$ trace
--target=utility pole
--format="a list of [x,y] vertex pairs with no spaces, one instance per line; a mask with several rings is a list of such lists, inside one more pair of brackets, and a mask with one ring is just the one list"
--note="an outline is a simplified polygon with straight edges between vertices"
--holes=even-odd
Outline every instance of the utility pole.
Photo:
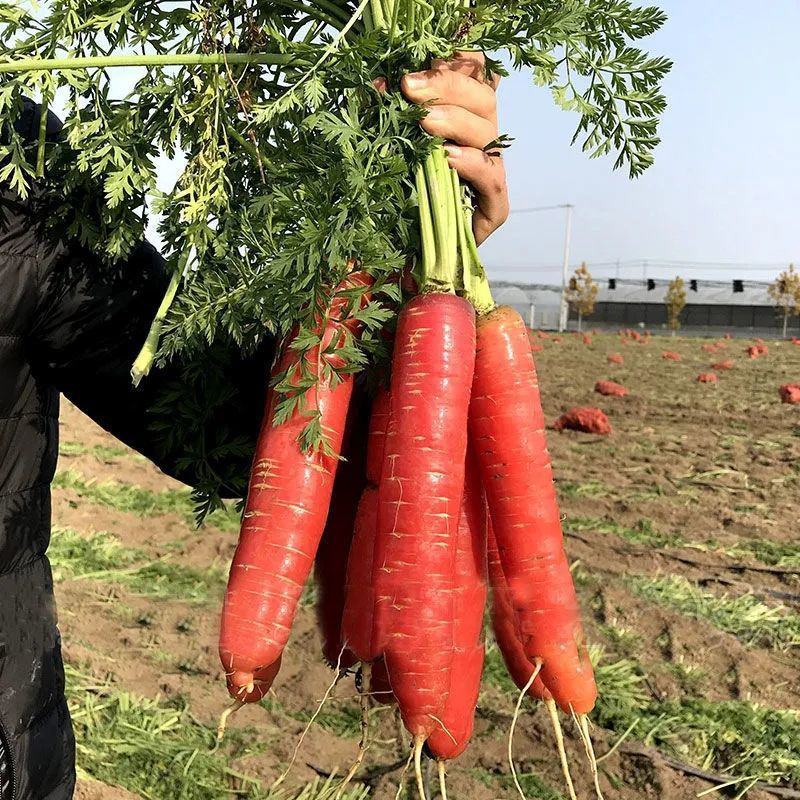
[[563,332],[567,329],[569,308],[567,300],[567,288],[569,277],[569,264],[571,240],[572,216],[574,205],[570,204],[566,204],[563,206],[566,210],[566,218],[562,280],[561,304],[559,322],[559,332]]
[[575,206],[572,204],[558,204],[560,205],[543,206],[530,208],[512,209],[511,214],[524,214],[561,209],[566,209],[566,225],[564,245],[564,252],[562,282],[561,301],[559,320],[559,331],[562,332],[566,329],[568,320],[568,306],[566,294],[569,277],[569,262],[571,241],[572,213]]

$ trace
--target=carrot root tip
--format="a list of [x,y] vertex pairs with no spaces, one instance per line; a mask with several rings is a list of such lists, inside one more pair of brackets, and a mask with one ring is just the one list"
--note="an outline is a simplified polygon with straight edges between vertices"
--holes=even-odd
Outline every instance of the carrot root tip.
[[426,739],[422,736],[415,736],[413,746],[414,768],[418,792],[420,800],[427,800],[424,781],[422,771],[421,759],[423,747]]
[[288,765],[282,774],[276,779],[271,788],[275,789],[283,783],[290,773],[295,763],[301,747],[311,727],[314,723],[339,682],[346,672],[340,668],[341,659],[344,649],[339,657],[339,661],[334,679],[328,687],[325,693],[312,716],[306,725],[297,742],[291,759]]
[[571,708],[573,718],[584,747],[591,770],[594,783],[595,791],[598,800],[604,800],[599,781],[599,773],[596,758],[591,740],[588,715],[584,713],[578,714]]
[[356,678],[356,682],[359,691],[361,707],[361,738],[359,743],[357,756],[337,791],[334,800],[341,800],[345,790],[357,773],[363,762],[369,746],[368,740],[369,726],[369,688],[371,669],[371,664],[364,664],[359,668]]
[[569,794],[571,800],[577,800],[571,775],[564,742],[562,726],[559,718],[557,706],[554,700],[548,698],[545,703],[552,725],[562,770]]
[[526,796],[519,782],[513,758],[513,740],[517,722],[519,718],[523,701],[528,692],[538,676],[542,668],[542,661],[537,661],[536,666],[526,684],[522,689],[519,694],[511,724],[509,732],[507,755],[510,768],[514,784],[522,800],[527,800]]
[[231,715],[235,713],[242,708],[246,704],[240,700],[235,700],[232,704],[225,709],[220,716],[217,729],[215,749],[223,741],[228,721]]
[[445,762],[442,760],[438,760],[438,770],[440,793],[442,800],[448,800],[447,795]]

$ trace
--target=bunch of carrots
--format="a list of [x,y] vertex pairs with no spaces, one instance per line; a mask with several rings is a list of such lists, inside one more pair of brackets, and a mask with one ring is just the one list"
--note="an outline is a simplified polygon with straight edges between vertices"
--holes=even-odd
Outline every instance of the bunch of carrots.
[[[301,412],[275,426],[276,393],[270,395],[254,462],[239,544],[234,557],[222,616],[220,652],[231,696],[240,704],[261,700],[276,677],[303,588],[317,558],[318,614],[327,661],[341,672],[361,666],[362,676],[372,672],[368,690],[381,702],[396,702],[412,741],[418,767],[423,748],[441,764],[462,754],[471,736],[484,659],[483,620],[489,587],[493,633],[512,678],[523,692],[545,701],[556,720],[558,708],[575,716],[588,738],[586,714],[595,706],[596,686],[584,642],[577,600],[563,542],[536,371],[526,324],[511,307],[476,306],[456,291],[423,290],[402,307],[395,332],[390,380],[365,405],[354,397],[355,377],[326,381],[321,371],[312,402],[328,441],[327,449],[305,452],[297,442],[307,418]],[[300,357],[288,342],[275,371],[313,369],[333,357],[345,331],[358,334],[346,296],[353,282],[369,282],[368,276],[356,271],[343,284],[324,321],[321,349]]]
[[[588,715],[596,700],[596,685],[584,641],[575,589],[565,553],[536,371],[527,327],[516,310],[495,306],[474,240],[471,195],[450,166],[443,145],[432,141],[430,151],[414,171],[421,246],[413,271],[414,291],[407,295],[394,327],[390,377],[364,404],[358,376],[336,374],[337,348],[359,335],[358,308],[370,300],[370,277],[354,264],[319,321],[319,346],[303,353],[286,341],[274,372],[283,385],[317,383],[290,419],[276,418],[279,396],[271,391],[253,464],[240,538],[231,569],[221,622],[220,653],[230,693],[237,705],[261,700],[277,676],[303,588],[316,562],[319,619],[326,660],[340,672],[360,669],[365,695],[397,705],[413,744],[418,781],[423,748],[442,765],[465,751],[472,732],[484,660],[484,611],[491,588],[493,632],[509,671],[521,691],[546,702],[555,721],[559,709],[575,716],[588,747]],[[326,447],[307,451],[298,444],[310,414],[318,417]]]

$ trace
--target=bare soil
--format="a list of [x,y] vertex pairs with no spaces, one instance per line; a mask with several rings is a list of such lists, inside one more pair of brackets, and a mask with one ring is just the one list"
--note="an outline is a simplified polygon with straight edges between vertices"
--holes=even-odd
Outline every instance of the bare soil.
[[[619,645],[607,637],[608,624],[633,633],[641,644],[634,654],[650,675],[648,690],[657,698],[679,696],[686,690],[669,664],[687,666],[702,677],[694,692],[710,700],[746,699],[777,708],[800,709],[800,664],[795,654],[747,646],[711,625],[643,600],[632,593],[626,581],[630,576],[679,574],[720,592],[748,592],[798,607],[800,583],[797,573],[761,571],[754,557],[732,557],[722,552],[749,540],[797,543],[800,451],[800,408],[780,404],[777,386],[800,378],[800,347],[770,342],[770,356],[753,361],[746,358],[744,341],[728,341],[717,357],[701,351],[701,339],[622,343],[618,336],[598,335],[588,347],[576,336],[542,340],[544,348],[537,356],[546,414],[552,420],[571,406],[594,405],[608,413],[615,432],[607,437],[551,432],[550,445],[564,513],[568,555],[589,578],[579,584],[589,638],[616,654]],[[57,589],[65,659],[144,697],[185,696],[195,717],[212,726],[228,702],[216,651],[219,597],[199,606],[177,597],[158,601],[136,595],[113,580],[62,580]],[[312,607],[302,607],[271,704],[246,708],[233,718],[232,726],[254,726],[269,746],[236,764],[237,769],[271,781],[287,764],[306,720],[332,680],[333,672],[322,663]],[[201,570],[230,562],[236,536],[210,527],[196,532],[179,514],[145,517],[88,503],[67,489],[54,495],[54,524],[87,533],[110,530],[127,546]],[[507,775],[506,746],[513,701],[495,686],[487,686],[481,698],[473,745],[449,770],[449,794],[479,800],[516,796],[513,787],[498,777]],[[601,781],[607,797],[688,800],[713,784],[682,773],[648,753],[622,748],[605,761]],[[356,752],[358,734],[341,736],[326,728],[312,725],[288,784],[299,787],[321,773],[345,772]],[[179,486],[129,451],[116,457],[62,456],[59,466],[99,481],[112,480],[155,490]],[[368,770],[387,770],[370,781],[375,798],[394,798],[407,747],[391,708],[374,712],[374,744],[368,755]],[[544,710],[528,709],[518,724],[514,750],[520,772],[535,772],[561,793],[562,782]],[[715,546],[652,548],[574,522],[594,517],[632,529],[643,525],[692,543],[713,541]],[[60,431],[64,442],[119,447],[118,443],[66,402]],[[567,743],[579,797],[592,796],[591,781],[579,741],[567,724]],[[76,796],[82,800],[125,800],[134,796],[118,788],[82,782]],[[696,375],[721,358],[735,358],[735,369],[721,373],[719,385],[696,383]],[[628,398],[606,398],[592,392],[597,379],[617,380],[632,392]],[[356,708],[353,678],[340,682],[331,709]],[[594,746],[605,753],[618,737],[598,729]],[[681,363],[662,360],[664,348],[682,353]],[[606,363],[611,351],[625,356],[623,367]],[[752,790],[747,796],[759,800],[769,795]]]

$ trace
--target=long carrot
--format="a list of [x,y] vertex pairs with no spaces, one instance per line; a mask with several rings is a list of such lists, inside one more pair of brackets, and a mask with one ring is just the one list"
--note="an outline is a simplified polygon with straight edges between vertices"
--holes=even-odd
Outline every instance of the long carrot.
[[448,696],[440,726],[436,728],[427,740],[427,748],[436,759],[445,760],[456,758],[466,749],[472,734],[484,660],[484,649],[482,634],[487,591],[487,525],[488,519],[485,495],[474,454],[468,453],[465,486],[457,538],[453,593],[454,605],[453,653]]
[[359,500],[366,483],[366,463],[368,406],[365,398],[354,398],[345,431],[343,457],[336,474],[328,517],[315,560],[314,571],[317,590],[316,605],[317,622],[322,638],[323,654],[328,664],[343,669],[350,669],[358,660],[345,645],[342,633],[342,618],[345,601],[345,589],[348,558],[353,538]]
[[586,713],[593,708],[597,695],[592,668],[587,655],[574,586],[564,550],[561,523],[545,435],[545,427],[536,372],[526,327],[518,312],[504,306],[481,316],[478,321],[476,364],[470,418],[471,437],[478,454],[503,570],[528,661],[542,663],[542,681],[562,710]]
[[378,505],[378,484],[383,460],[389,409],[389,392],[380,389],[373,402],[369,425],[366,464],[366,484],[357,508],[354,536],[351,544],[346,575],[345,597],[342,619],[342,639],[359,660],[365,663],[371,663],[382,657],[382,651],[373,636],[374,599],[373,582],[373,565]]
[[[311,569],[327,517],[353,386],[352,375],[335,382],[323,376],[321,366],[345,339],[345,327],[352,325],[345,312],[348,301],[342,299],[337,289],[335,302],[322,327],[322,343],[307,354],[307,368],[316,373],[318,384],[308,395],[307,412],[318,414],[330,450],[303,451],[298,441],[309,420],[299,409],[277,427],[274,423],[278,399],[276,391],[270,391],[252,468],[249,490],[238,544],[232,563],[222,614],[219,654],[231,688],[249,698],[257,675],[277,663],[288,640],[298,601]],[[301,355],[286,345],[274,373],[295,375],[301,371]],[[370,278],[360,273],[350,276],[340,289],[347,289]]]
[[453,644],[453,605],[452,586],[456,538],[464,484],[464,467],[467,444],[467,419],[474,364],[475,343],[474,310],[468,302],[451,294],[424,294],[413,299],[400,314],[394,349],[389,422],[380,487],[373,579],[375,590],[374,641],[383,644],[388,674],[406,726],[419,745],[438,725],[448,697]]
[[[509,673],[517,688],[521,690],[528,685],[535,668],[526,655],[514,610],[511,603],[493,529],[490,521],[488,528],[488,573],[492,592],[491,603],[491,618],[492,630],[499,650]],[[529,696],[542,700],[550,699],[551,695],[545,687],[540,675],[536,676],[528,691]]]

